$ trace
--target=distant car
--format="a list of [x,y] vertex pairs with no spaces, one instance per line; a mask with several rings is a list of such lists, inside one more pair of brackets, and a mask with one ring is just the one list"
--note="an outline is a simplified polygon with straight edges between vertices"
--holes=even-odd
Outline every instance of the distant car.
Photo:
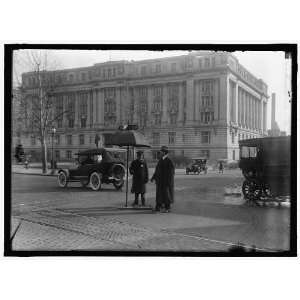
[[118,151],[116,149],[100,148],[86,150],[76,154],[78,155],[76,165],[72,167],[58,170],[58,183],[60,187],[66,187],[69,182],[80,182],[85,187],[89,185],[94,191],[100,190],[103,183],[109,184],[112,183],[117,190],[121,189],[124,185],[125,169],[123,161],[115,155]]
[[193,158],[193,162],[188,166],[186,168],[186,174],[188,175],[191,173],[200,175],[199,174],[202,172],[204,172],[205,175],[207,172],[207,168],[206,164],[207,162],[207,158],[201,157],[199,158]]

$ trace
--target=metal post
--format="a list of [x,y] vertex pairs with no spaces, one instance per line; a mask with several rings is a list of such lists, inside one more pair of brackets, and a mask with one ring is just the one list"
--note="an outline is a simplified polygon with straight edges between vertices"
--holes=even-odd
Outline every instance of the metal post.
[[126,206],[127,208],[128,196],[128,179],[129,181],[128,174],[128,168],[129,152],[129,146],[127,146],[127,154],[126,169]]
[[54,173],[54,161],[53,160],[54,158],[53,155],[54,157],[53,152],[53,145],[54,135],[54,131],[52,131],[52,173]]

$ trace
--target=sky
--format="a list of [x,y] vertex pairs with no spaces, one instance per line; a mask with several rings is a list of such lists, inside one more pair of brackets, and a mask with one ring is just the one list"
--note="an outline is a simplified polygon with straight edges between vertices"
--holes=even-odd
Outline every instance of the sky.
[[[238,51],[233,53],[244,67],[255,76],[264,80],[268,86],[268,93],[270,97],[268,103],[268,115],[267,128],[269,129],[271,125],[271,94],[276,92],[276,120],[281,130],[286,131],[290,134],[291,112],[291,106],[289,102],[288,92],[290,88],[291,81],[290,76],[290,60],[286,59],[284,52],[279,51],[275,52],[269,51],[248,51],[242,52]],[[94,65],[94,64],[112,60],[139,60],[164,57],[181,55],[189,53],[186,51],[144,51],[136,50],[132,51],[118,50],[51,50],[51,58],[55,60],[55,65],[57,69],[83,67]],[[27,71],[26,66],[22,66],[22,71]],[[23,55],[21,50],[18,55]]]

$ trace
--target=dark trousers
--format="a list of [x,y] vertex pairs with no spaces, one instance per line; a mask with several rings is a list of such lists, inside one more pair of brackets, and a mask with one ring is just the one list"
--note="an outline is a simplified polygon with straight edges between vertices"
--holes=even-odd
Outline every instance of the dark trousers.
[[158,210],[163,207],[168,210],[170,209],[171,200],[170,196],[171,198],[170,192],[170,188],[166,186],[167,187],[159,187],[161,188],[156,187],[156,210]]
[[144,206],[145,202],[145,193],[135,193],[135,199],[134,204],[138,204],[139,194],[141,194],[141,201]]

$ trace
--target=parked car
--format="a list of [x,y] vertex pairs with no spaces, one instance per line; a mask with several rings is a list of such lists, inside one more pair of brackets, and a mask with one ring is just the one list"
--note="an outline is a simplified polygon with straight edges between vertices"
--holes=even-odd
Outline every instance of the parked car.
[[239,166],[243,173],[245,179],[243,183],[242,190],[245,198],[252,200],[259,200],[264,197],[288,196],[290,193],[290,176],[291,150],[290,145],[291,141],[289,136],[285,136],[281,137],[271,137],[243,140],[239,142],[240,150],[240,159]]
[[124,163],[115,153],[127,151],[120,149],[121,150],[106,148],[97,148],[83,151],[77,153],[76,165],[68,168],[58,170],[58,183],[60,187],[66,187],[69,182],[80,182],[85,187],[89,185],[94,191],[100,190],[102,183],[108,184],[112,183],[117,190],[121,189],[124,184],[125,170]]
[[191,173],[195,174],[199,174],[198,175],[202,172],[204,172],[205,175],[207,172],[207,168],[206,164],[207,162],[207,158],[203,157],[199,157],[201,158],[193,158],[193,162],[188,166],[186,168],[186,173],[187,175]]

